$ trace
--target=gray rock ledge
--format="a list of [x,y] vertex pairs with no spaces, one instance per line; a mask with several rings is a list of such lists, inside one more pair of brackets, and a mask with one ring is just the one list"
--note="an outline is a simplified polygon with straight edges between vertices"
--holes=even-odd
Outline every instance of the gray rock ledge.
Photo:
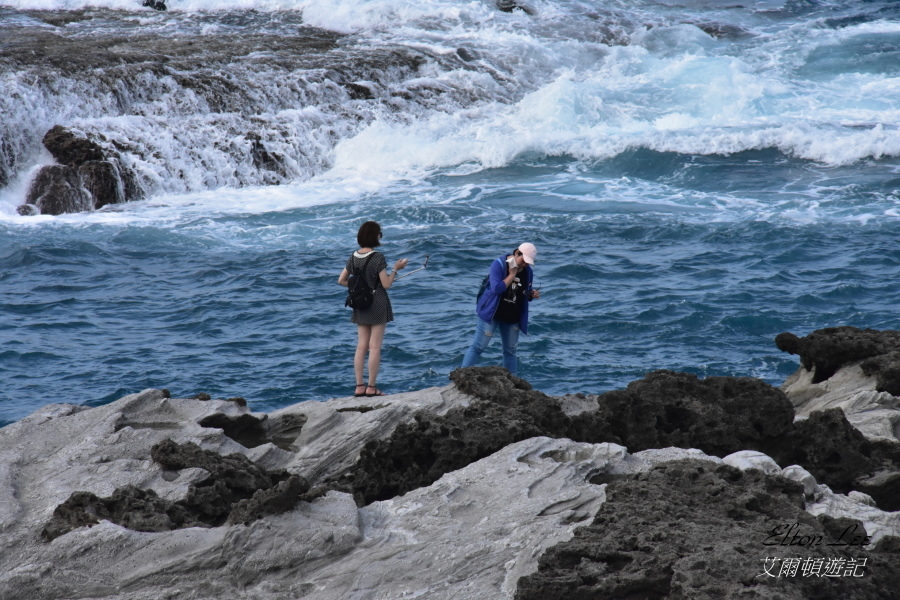
[[[241,399],[170,398],[164,390],[148,390],[96,408],[52,404],[0,430],[0,546],[0,597],[11,600],[57,600],[80,597],[126,600],[241,598],[390,599],[413,597],[468,599],[533,598],[547,581],[579,575],[554,558],[613,513],[624,541],[641,530],[654,509],[662,515],[693,511],[715,539],[746,538],[740,543],[760,555],[768,550],[756,537],[792,518],[818,532],[835,530],[835,523],[863,528],[869,539],[853,551],[880,572],[898,573],[900,513],[881,511],[871,497],[858,491],[839,495],[801,466],[780,464],[759,450],[747,448],[719,458],[690,447],[645,448],[637,453],[603,437],[620,439],[634,426],[608,418],[609,410],[626,397],[584,396],[549,397],[495,367],[455,371],[452,385],[378,398],[345,398],[299,404],[266,414],[252,412]],[[678,382],[668,393],[680,420],[666,423],[663,441],[695,439],[677,427],[698,427],[706,405],[716,406],[724,389],[757,390],[779,402],[776,395],[752,381],[699,381],[686,375],[661,372],[628,388],[649,410],[666,412],[653,391]],[[685,525],[684,536],[672,535],[656,549],[669,589],[719,589],[712,583],[721,567],[734,579],[752,582],[753,597],[772,598],[775,585],[754,577],[762,571],[754,558],[727,556],[726,545],[715,551],[686,585],[662,564],[669,558],[697,566],[703,541]],[[237,482],[224,490],[229,512],[214,504],[216,518],[191,526],[139,531],[128,520],[102,513],[104,503],[127,489],[146,506],[187,506],[225,479]],[[57,510],[77,493],[90,494],[101,502],[84,511],[91,518],[45,542],[41,535]],[[714,517],[713,508],[691,500],[712,490],[734,497],[754,520]],[[664,491],[692,473],[707,482],[692,493],[677,494]],[[637,589],[652,589],[659,574],[648,569],[629,575]],[[859,590],[898,589],[880,574]],[[660,500],[651,505],[640,500],[642,487]],[[743,407],[754,406],[741,392],[731,399]],[[727,445],[741,429],[714,438]],[[644,561],[625,546],[614,553]],[[611,488],[619,500],[604,513]],[[756,505],[782,508],[754,513]],[[668,483],[666,473],[682,473]],[[646,429],[639,439],[654,439]]]

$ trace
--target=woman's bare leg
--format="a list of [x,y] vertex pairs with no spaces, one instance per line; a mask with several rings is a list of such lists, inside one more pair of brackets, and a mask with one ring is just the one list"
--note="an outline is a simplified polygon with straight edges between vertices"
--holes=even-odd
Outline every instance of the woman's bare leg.
[[364,368],[366,359],[366,355],[369,350],[369,342],[371,335],[372,326],[359,324],[358,327],[358,342],[354,359],[354,369],[357,386],[357,392],[360,393],[358,388],[365,385],[364,372]]
[[371,328],[368,343],[369,356],[368,361],[368,366],[369,376],[367,393],[375,390],[377,383],[377,378],[380,366],[381,348],[386,328],[386,324],[368,326]]

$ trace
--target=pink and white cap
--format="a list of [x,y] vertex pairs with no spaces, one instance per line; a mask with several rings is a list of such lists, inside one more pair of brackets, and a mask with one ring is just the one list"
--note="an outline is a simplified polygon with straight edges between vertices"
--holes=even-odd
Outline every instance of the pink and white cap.
[[535,245],[527,242],[520,245],[517,249],[521,252],[526,263],[530,265],[534,265],[537,252]]

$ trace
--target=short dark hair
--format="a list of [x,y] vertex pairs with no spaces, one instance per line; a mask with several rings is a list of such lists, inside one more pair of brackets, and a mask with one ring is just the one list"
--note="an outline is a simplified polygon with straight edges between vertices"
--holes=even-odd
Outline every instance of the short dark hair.
[[359,228],[357,236],[357,241],[360,247],[363,248],[367,247],[374,248],[380,246],[380,240],[382,231],[380,225],[374,221],[367,221]]

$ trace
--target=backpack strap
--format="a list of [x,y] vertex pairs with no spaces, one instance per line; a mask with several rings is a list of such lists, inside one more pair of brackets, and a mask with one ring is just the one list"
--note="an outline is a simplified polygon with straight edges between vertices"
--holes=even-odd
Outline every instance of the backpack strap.
[[[372,250],[368,255],[358,273],[354,265],[354,270],[353,275],[358,276],[365,276],[366,270],[370,260],[372,259],[376,251]],[[376,286],[372,289],[377,289],[380,285],[380,278],[376,278]],[[351,256],[351,262],[355,256],[355,252]]]
[[[374,249],[367,257],[363,265],[362,270],[362,275],[364,278],[369,263],[376,253]],[[374,286],[372,287],[373,291],[379,289],[380,285],[380,277],[376,277],[376,281]]]

